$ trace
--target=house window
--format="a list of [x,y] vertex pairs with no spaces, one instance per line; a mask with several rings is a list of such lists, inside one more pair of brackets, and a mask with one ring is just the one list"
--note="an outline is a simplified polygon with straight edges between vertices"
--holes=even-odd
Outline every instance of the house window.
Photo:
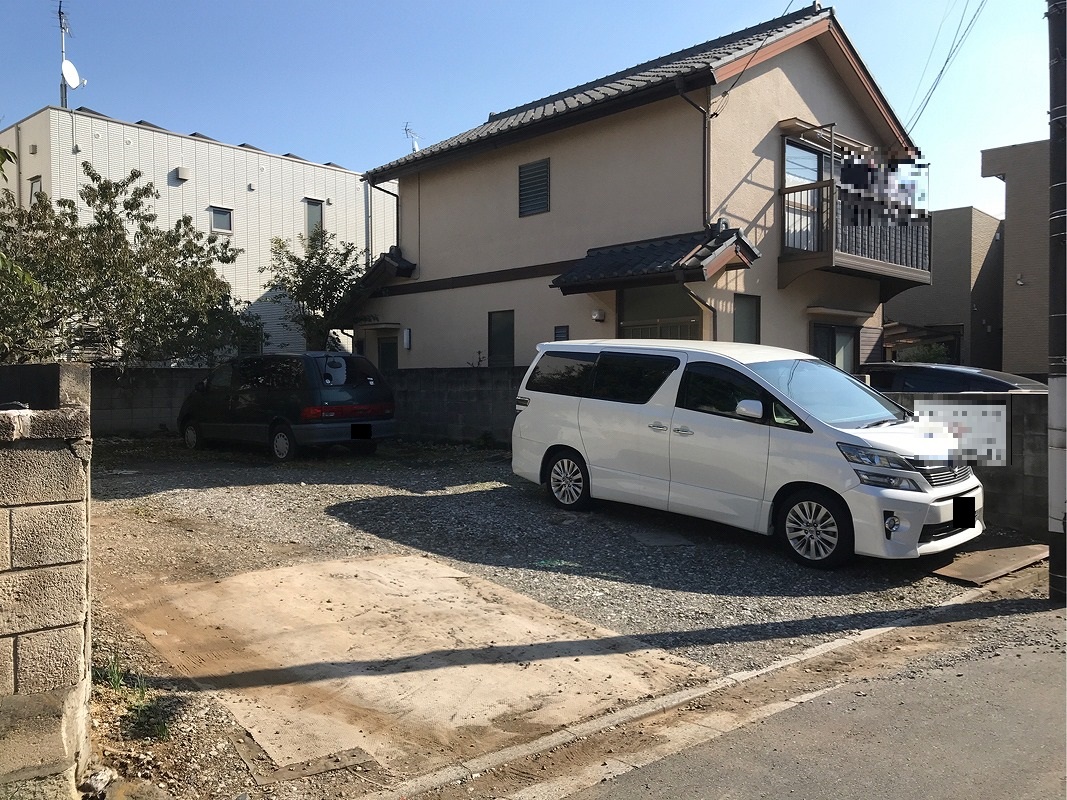
[[813,355],[847,372],[854,372],[858,366],[858,329],[854,327],[817,323],[813,327]]
[[701,340],[702,336],[702,314],[682,284],[673,284],[624,289],[618,291],[619,338],[639,338]]
[[734,294],[734,303],[733,342],[760,344],[760,324],[761,302],[760,296],[740,294]]
[[233,233],[233,210],[220,207],[209,207],[210,221],[210,231],[216,233]]
[[793,188],[817,183],[829,177],[829,156],[801,146],[786,140],[784,150],[784,186],[786,191],[783,195],[785,247],[801,250],[818,252],[824,249],[826,234],[826,222],[823,218],[824,205],[821,187],[788,191]]
[[29,200],[31,206],[36,199],[37,194],[43,191],[42,176],[35,176],[29,180],[30,191]]
[[323,216],[323,202],[315,199],[305,198],[306,212],[306,235],[310,238],[316,230],[324,227]]
[[550,171],[549,158],[526,164],[519,166],[519,216],[521,217],[548,212],[550,208]]
[[499,366],[506,367],[514,366],[514,310],[489,312],[488,319],[488,366],[495,367]]

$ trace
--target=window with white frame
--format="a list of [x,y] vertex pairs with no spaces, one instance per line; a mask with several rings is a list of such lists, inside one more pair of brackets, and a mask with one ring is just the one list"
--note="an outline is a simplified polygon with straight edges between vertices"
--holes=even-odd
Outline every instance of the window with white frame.
[[31,205],[35,202],[38,193],[43,191],[42,176],[36,176],[29,179],[29,201]]
[[306,235],[310,238],[319,228],[324,228],[323,201],[310,198],[305,198],[306,214]]
[[223,207],[213,206],[209,207],[210,227],[211,232],[228,234],[233,232],[233,210]]

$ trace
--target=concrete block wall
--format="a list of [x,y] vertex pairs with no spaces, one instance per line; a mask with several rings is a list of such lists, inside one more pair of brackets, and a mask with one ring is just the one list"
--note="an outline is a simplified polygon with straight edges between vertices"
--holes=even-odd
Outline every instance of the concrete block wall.
[[489,436],[496,443],[509,444],[515,413],[515,399],[526,367],[463,367],[397,370],[386,374],[396,399],[398,433],[401,437],[472,442],[485,442]]
[[77,798],[76,785],[89,760],[90,625],[88,564],[89,550],[89,468],[91,457],[88,366],[67,364],[20,368],[29,371],[16,376],[7,367],[0,377],[0,402],[22,397],[50,407],[0,412],[0,797]]
[[[1009,527],[1044,537],[1047,532],[1048,482],[1047,428],[1048,394],[1005,394],[938,395],[937,399],[950,403],[976,403],[992,405],[1003,404],[1006,409],[1009,462],[1007,466],[974,465],[974,471],[983,483],[985,496],[985,517],[987,524]],[[915,397],[933,398],[933,395],[889,394],[891,398],[913,410]]]
[[97,436],[141,434],[156,434],[163,431],[176,432],[177,418],[181,405],[198,381],[207,376],[210,370],[194,368],[139,368],[120,370],[105,368],[94,368],[92,372],[92,420],[93,434]]

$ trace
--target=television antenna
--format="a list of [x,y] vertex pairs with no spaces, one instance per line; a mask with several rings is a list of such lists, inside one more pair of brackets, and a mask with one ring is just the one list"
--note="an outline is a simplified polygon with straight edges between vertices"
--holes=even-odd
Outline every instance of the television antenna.
[[67,108],[67,88],[76,89],[88,82],[81,78],[75,65],[66,58],[65,45],[66,34],[70,33],[68,19],[62,8],[62,0],[60,0],[58,12],[59,24],[61,32],[61,67],[60,102],[62,108]]
[[405,136],[411,140],[411,152],[415,153],[419,151],[419,137],[410,127],[410,123],[405,123],[404,130]]

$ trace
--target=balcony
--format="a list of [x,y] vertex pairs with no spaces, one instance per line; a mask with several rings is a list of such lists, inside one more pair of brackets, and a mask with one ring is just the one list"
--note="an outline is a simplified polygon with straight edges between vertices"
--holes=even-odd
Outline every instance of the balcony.
[[925,213],[859,196],[836,185],[834,181],[827,180],[782,189],[783,229],[782,251],[779,257],[779,288],[786,287],[803,274],[818,270],[878,279],[882,303],[906,289],[931,283],[930,258],[930,217]]

